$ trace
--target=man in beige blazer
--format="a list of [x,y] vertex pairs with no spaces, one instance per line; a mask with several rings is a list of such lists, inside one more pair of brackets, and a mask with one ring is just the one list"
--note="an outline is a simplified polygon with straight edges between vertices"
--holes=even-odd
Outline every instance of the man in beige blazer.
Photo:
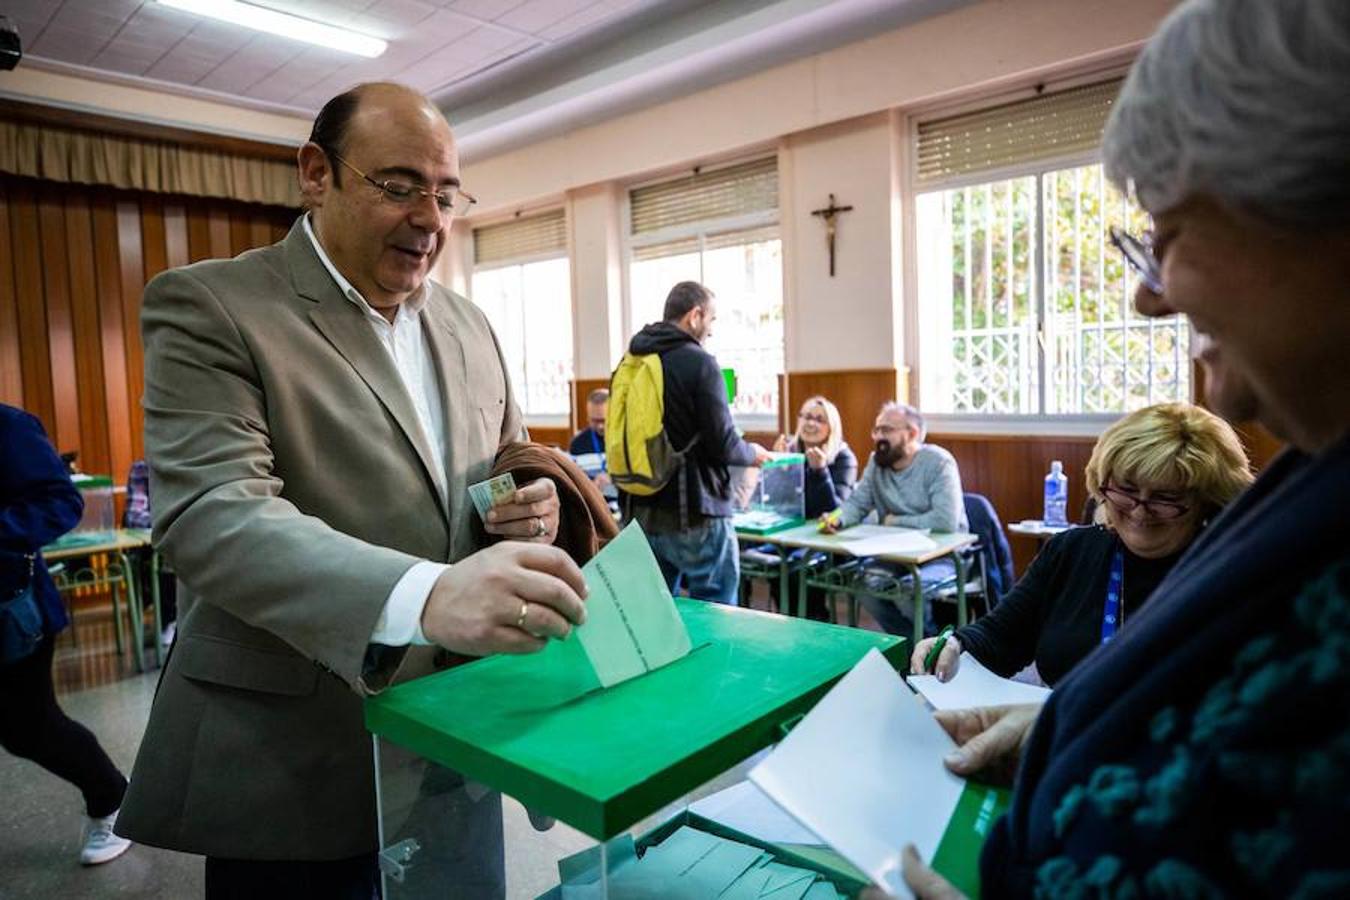
[[184,586],[178,635],[159,687],[116,831],[136,841],[207,856],[207,897],[369,897],[376,882],[376,814],[370,738],[363,729],[361,698],[399,678],[430,671],[437,648],[462,653],[533,652],[584,619],[584,583],[575,564],[550,542],[557,533],[558,501],[552,481],[532,482],[495,515],[487,530],[515,539],[481,550],[474,541],[467,485],[487,477],[498,447],[526,436],[495,337],[480,310],[426,278],[467,195],[461,192],[455,141],[443,117],[425,98],[397,85],[364,85],[328,102],[298,156],[300,182],[309,210],[281,242],[228,261],[206,261],[160,275],[146,289],[141,317],[146,351],[145,427],[154,496],[154,539]]

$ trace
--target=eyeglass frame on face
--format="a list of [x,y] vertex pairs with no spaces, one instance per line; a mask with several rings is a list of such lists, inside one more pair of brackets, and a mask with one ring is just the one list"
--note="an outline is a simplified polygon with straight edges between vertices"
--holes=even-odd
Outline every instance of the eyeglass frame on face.
[[829,426],[829,419],[825,414],[810,413],[803,411],[798,414],[799,421],[807,421],[826,426]]
[[[445,190],[433,191],[409,182],[393,179],[378,181],[363,172],[337,153],[333,152],[332,156],[380,192],[382,198],[401,206],[411,205],[419,195],[422,200],[430,197],[435,199],[437,208],[442,214],[454,217],[463,217],[478,202],[476,197],[459,187],[449,188],[449,199]],[[455,208],[462,201],[466,202],[462,209]],[[406,185],[406,192],[399,192]]]
[[1152,292],[1159,295],[1163,294],[1163,286],[1161,276],[1161,265],[1152,248],[1151,232],[1145,232],[1140,238],[1113,224],[1109,229],[1109,240],[1121,252],[1130,268],[1134,270],[1144,285]]
[[1192,510],[1193,506],[1173,501],[1150,499],[1146,500],[1117,486],[1108,483],[1101,486],[1102,495],[1107,502],[1124,515],[1128,516],[1142,506],[1146,515],[1154,519],[1165,521],[1172,521],[1182,518]]

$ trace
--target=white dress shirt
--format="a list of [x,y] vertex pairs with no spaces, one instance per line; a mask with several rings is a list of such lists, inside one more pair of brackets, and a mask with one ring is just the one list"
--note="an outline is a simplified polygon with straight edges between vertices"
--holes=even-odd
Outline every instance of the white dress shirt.
[[[447,439],[442,398],[432,356],[423,334],[420,313],[428,298],[425,286],[399,305],[392,323],[371,307],[362,295],[335,267],[311,227],[310,216],[303,218],[303,227],[319,258],[346,298],[360,309],[394,363],[404,388],[412,401],[422,432],[433,452],[433,458],[441,463],[433,473],[442,504],[448,504],[445,467]],[[430,645],[420,627],[422,613],[435,581],[450,566],[425,560],[413,565],[393,587],[369,642],[393,646],[412,644]]]

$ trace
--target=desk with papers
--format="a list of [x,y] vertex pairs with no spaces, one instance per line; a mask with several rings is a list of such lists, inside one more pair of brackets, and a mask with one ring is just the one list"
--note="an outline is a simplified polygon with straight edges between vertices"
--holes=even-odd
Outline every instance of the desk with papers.
[[882,595],[898,602],[912,600],[915,626],[913,638],[916,643],[923,638],[923,586],[919,576],[919,566],[946,557],[952,558],[956,573],[956,587],[959,625],[966,624],[968,616],[965,594],[966,568],[961,552],[977,542],[975,534],[933,532],[879,525],[859,525],[831,534],[821,533],[815,523],[806,524],[766,535],[741,535],[742,540],[748,543],[774,545],[785,550],[779,552],[780,578],[779,611],[788,615],[790,599],[787,595],[787,575],[794,563],[788,550],[801,549],[817,557],[796,562],[802,573],[798,586],[797,617],[805,617],[807,591],[811,586],[846,594],[849,602],[848,625],[857,627],[859,597],[863,593],[878,593],[874,590],[864,590],[852,577],[864,559],[896,564],[908,570],[912,582],[908,590]]

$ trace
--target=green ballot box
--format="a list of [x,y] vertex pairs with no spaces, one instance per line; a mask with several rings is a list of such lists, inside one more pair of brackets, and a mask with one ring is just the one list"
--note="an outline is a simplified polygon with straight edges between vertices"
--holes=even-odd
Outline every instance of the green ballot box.
[[[536,896],[549,886],[529,883],[522,873],[551,871],[556,885],[557,861],[599,841],[601,846],[642,822],[647,829],[676,815],[686,797],[775,742],[873,647],[897,668],[908,662],[908,642],[899,637],[696,601],[677,600],[693,649],[683,658],[625,682],[601,689],[574,636],[533,655],[491,657],[394,687],[366,701],[364,720],[373,737],[385,898],[473,896],[474,866],[500,854],[490,842],[501,830],[502,807],[507,808],[506,896]],[[841,762],[847,757],[847,735],[840,735]],[[521,805],[535,828],[522,826]],[[555,817],[563,825],[538,832]],[[495,792],[518,801],[503,804]]]

